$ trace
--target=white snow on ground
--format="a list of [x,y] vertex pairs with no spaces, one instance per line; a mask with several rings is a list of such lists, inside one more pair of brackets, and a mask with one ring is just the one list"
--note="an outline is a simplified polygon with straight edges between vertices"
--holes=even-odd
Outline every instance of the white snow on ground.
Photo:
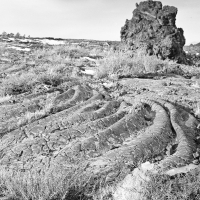
[[41,40],[39,40],[37,41],[44,43],[42,44],[56,45],[61,45],[66,43],[64,41],[60,41],[45,39]]
[[21,50],[23,51],[28,51],[32,50],[28,48],[24,48],[24,49]]
[[199,80],[195,80],[197,81],[191,85],[192,87],[199,88],[200,87],[200,83]]
[[184,52],[187,54],[190,52],[186,51]]
[[10,40],[15,41],[15,38],[7,38]]
[[199,54],[200,53],[196,53],[197,57]]
[[7,48],[14,49],[20,51],[30,51],[30,49],[28,48],[23,48],[12,46]]
[[112,82],[108,83],[103,83],[103,85],[107,88],[112,88],[110,87],[114,86],[114,83]]
[[18,39],[18,41],[25,42],[32,42],[32,40],[30,39]]
[[82,57],[83,60],[87,60],[91,61],[96,62],[96,59],[95,59],[88,57]]
[[95,71],[93,70],[86,69],[87,70],[81,72],[84,74],[93,75],[95,75]]
[[173,176],[177,174],[184,173],[186,173],[190,171],[199,167],[198,165],[190,164],[188,165],[183,167],[177,168],[172,169],[166,172],[165,174],[170,175],[168,176]]

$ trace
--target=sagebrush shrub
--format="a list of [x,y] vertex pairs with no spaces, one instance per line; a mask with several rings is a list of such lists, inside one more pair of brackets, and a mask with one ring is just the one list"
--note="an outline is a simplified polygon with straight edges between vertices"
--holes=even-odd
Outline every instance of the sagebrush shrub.
[[2,81],[1,90],[3,90],[3,94],[6,95],[15,95],[23,93],[30,91],[31,91],[34,86],[34,84],[36,77],[35,78],[34,74],[28,73],[24,73],[21,75],[15,75],[8,77],[10,78],[5,79]]

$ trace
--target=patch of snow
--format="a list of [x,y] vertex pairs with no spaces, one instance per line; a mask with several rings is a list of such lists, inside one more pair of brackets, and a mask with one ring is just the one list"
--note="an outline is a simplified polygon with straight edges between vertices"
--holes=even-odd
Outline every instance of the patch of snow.
[[188,165],[183,167],[171,169],[168,171],[164,173],[168,175],[170,176],[173,176],[177,174],[184,173],[186,173],[199,167],[199,166],[194,164],[190,164]]
[[200,53],[196,53],[197,57],[199,54]]
[[90,162],[90,166],[102,166],[100,167],[105,166],[107,165],[107,162],[100,159],[95,161],[91,163]]
[[32,40],[30,39],[18,39],[18,41],[25,42],[32,42]]
[[112,82],[108,83],[103,83],[103,84],[106,88],[110,88],[114,86],[114,83]]
[[191,85],[192,87],[199,88],[200,86],[199,87],[199,82],[197,80],[195,83]]
[[71,45],[79,45],[79,43],[71,43]]
[[23,51],[27,51],[28,52],[32,50],[28,48],[24,48],[20,50]]
[[14,41],[15,41],[15,38],[8,38],[9,40]]
[[190,52],[186,51],[184,52],[187,54]]
[[152,171],[153,170],[155,165],[154,164],[147,161],[147,162],[141,164],[140,170],[141,169],[143,171],[150,171],[151,170]]
[[14,49],[20,51],[27,51],[27,52],[31,50],[28,48],[23,48],[12,46],[11,46],[7,48]]
[[95,59],[88,57],[84,57],[81,59],[86,60],[87,60],[91,61],[96,62],[96,59]]
[[84,74],[93,75],[95,75],[95,71],[93,70],[86,69],[87,70],[81,72]]
[[106,42],[102,44],[104,45],[102,46],[106,46],[109,47],[110,45]]
[[142,189],[142,184],[149,181],[150,179],[146,174],[147,171],[153,171],[154,167],[154,164],[152,164],[149,162],[144,162],[139,168],[135,168],[132,173],[127,175],[124,180],[119,183],[118,184],[116,190],[113,195],[114,199],[115,200],[136,200],[140,200],[144,197],[142,192],[143,188]]
[[0,61],[9,62],[11,62],[11,59],[5,58],[2,57],[1,59],[0,57]]
[[63,41],[52,40],[46,39],[42,39],[44,40],[40,40],[38,41],[44,43],[42,44],[56,45],[62,45],[66,43]]
[[94,57],[98,55],[94,53],[92,54],[91,52],[90,56]]

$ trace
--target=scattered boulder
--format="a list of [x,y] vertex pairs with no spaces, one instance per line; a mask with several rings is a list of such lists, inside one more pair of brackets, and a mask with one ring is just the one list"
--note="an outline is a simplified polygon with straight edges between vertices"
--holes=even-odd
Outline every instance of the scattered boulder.
[[145,184],[151,180],[147,174],[148,171],[152,171],[155,165],[148,162],[145,163],[143,163],[140,167],[133,170],[132,173],[127,175],[124,179],[124,180],[117,184],[116,190],[113,194],[114,200],[132,200],[130,199],[138,200],[142,200],[140,199],[146,200],[146,199],[143,192]]
[[185,44],[185,38],[183,34],[184,32],[182,28],[176,28],[176,17],[178,10],[176,7],[170,6],[162,6],[162,3],[158,1],[144,1],[136,5],[136,9],[133,12],[133,16],[131,20],[126,20],[125,25],[121,29],[121,38],[122,42],[124,42],[133,50],[139,51],[146,54],[151,55],[155,55],[162,59],[170,59],[175,60],[181,63],[185,63],[186,61],[185,56],[185,52],[183,51],[183,47]]

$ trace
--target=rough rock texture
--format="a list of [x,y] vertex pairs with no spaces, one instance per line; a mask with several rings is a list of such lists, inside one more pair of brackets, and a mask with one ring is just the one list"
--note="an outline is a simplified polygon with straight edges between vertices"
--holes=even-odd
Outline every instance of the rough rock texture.
[[[158,98],[142,98],[141,100],[133,99],[128,104],[121,100],[112,100],[112,98],[105,98],[105,94],[99,91],[95,91],[90,87],[86,85],[77,85],[60,94],[55,95],[53,102],[54,106],[49,113],[49,115],[33,119],[31,123],[27,124],[18,125],[15,120],[18,112],[18,120],[20,117],[18,111],[21,108],[16,106],[16,110],[12,109],[8,110],[7,115],[1,112],[1,133],[2,137],[0,143],[1,157],[0,164],[13,168],[27,169],[49,167],[52,165],[73,165],[84,159],[88,164],[86,174],[94,173],[94,176],[102,174],[106,174],[109,179],[109,173],[113,174],[113,170],[117,164],[121,164],[125,167],[136,166],[141,162],[151,159],[161,153],[165,154],[165,150],[168,144],[175,139],[177,144],[176,151],[171,155],[166,155],[159,164],[159,167],[165,170],[192,162],[193,158],[193,154],[196,150],[196,145],[195,141],[196,135],[196,129],[198,122],[193,116],[183,109],[178,108],[169,102]],[[114,173],[120,173],[120,171],[115,171]]]
[[183,51],[183,47],[185,43],[185,39],[183,33],[183,29],[177,28],[175,22],[176,22],[177,8],[170,6],[162,6],[162,3],[158,1],[145,1],[135,5],[137,7],[133,12],[133,16],[131,20],[126,20],[125,25],[121,29],[121,40],[129,45],[133,50],[137,50],[141,51],[150,55],[156,55],[160,58],[165,59],[167,58],[179,61],[180,62],[185,62],[185,54]]

